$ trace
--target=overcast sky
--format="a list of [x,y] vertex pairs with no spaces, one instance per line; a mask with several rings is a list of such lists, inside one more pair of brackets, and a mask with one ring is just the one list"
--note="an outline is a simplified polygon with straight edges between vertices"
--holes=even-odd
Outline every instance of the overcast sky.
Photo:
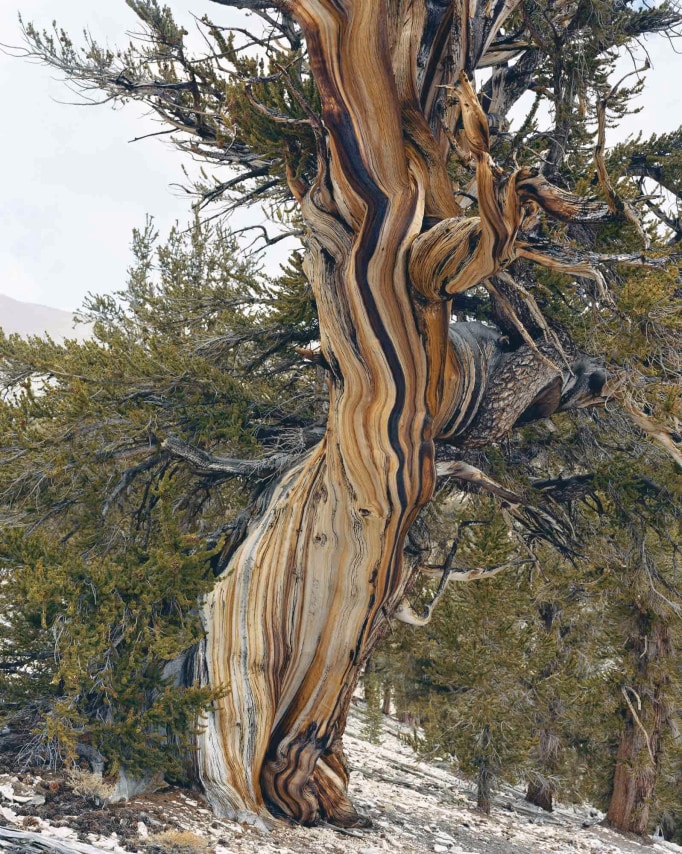
[[[65,103],[75,98],[51,70],[0,53],[0,84],[4,119],[0,142],[1,183],[0,196],[0,292],[17,299],[68,309],[77,308],[88,291],[107,292],[123,288],[130,259],[129,247],[132,228],[143,225],[146,213],[152,214],[163,235],[177,219],[183,224],[188,220],[190,201],[172,183],[182,182],[182,157],[167,144],[153,139],[130,144],[129,140],[158,128],[136,104],[123,108],[71,106]],[[22,43],[17,16],[19,7],[24,19],[48,28],[54,18],[76,39],[86,26],[97,39],[112,44],[126,44],[126,31],[136,28],[136,19],[123,0],[0,0],[0,43],[15,45]],[[628,118],[617,134],[621,136],[643,129],[646,134],[671,130],[682,124],[682,57],[675,54],[666,38],[655,38],[647,43],[653,64],[646,93],[640,100],[645,112]],[[226,23],[231,12],[205,0],[166,0],[189,30],[194,25],[188,11],[200,15],[208,10],[214,19]]]

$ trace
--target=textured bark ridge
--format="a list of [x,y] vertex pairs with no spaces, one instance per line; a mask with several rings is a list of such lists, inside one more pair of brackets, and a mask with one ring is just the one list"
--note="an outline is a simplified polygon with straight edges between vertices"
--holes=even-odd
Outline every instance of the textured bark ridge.
[[[411,571],[401,560],[405,536],[416,515],[432,495],[435,479],[434,440],[473,445],[494,441],[524,417],[536,417],[576,403],[574,374],[558,367],[556,350],[526,346],[504,355],[497,334],[479,324],[449,326],[450,296],[486,281],[527,250],[516,237],[541,208],[562,219],[594,219],[608,214],[607,208],[562,194],[529,169],[504,177],[490,159],[487,121],[467,76],[481,61],[515,2],[443,2],[428,0],[292,0],[286,7],[303,29],[323,107],[317,180],[309,187],[291,179],[307,225],[307,270],[318,304],[322,352],[329,367],[329,416],[325,439],[281,479],[264,515],[256,521],[203,606],[206,639],[196,658],[196,673],[205,683],[225,688],[197,739],[197,772],[216,812],[268,825],[279,816],[305,824],[324,820],[348,826],[362,821],[346,795],[348,775],[341,744],[348,707],[361,668],[402,599]],[[462,217],[444,167],[455,143],[477,163],[478,217]],[[534,248],[534,260],[560,269],[563,262]]]
[[631,650],[638,663],[637,689],[629,686],[622,689],[627,710],[624,716],[624,725],[619,745],[613,782],[613,788],[606,819],[613,827],[641,835],[648,832],[650,811],[654,805],[654,793],[662,755],[662,740],[671,720],[671,709],[667,698],[670,678],[661,662],[675,655],[669,626],[661,619],[651,620],[651,615],[642,611],[638,616],[638,629],[642,632],[631,640]]

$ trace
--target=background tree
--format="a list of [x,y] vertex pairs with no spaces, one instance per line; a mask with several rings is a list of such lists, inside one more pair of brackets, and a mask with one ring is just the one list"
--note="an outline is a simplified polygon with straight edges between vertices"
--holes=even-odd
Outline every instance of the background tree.
[[[20,711],[28,731],[37,726],[37,737],[23,747],[25,762],[42,757],[52,763],[76,754],[89,741],[115,766],[123,764],[131,775],[162,769],[179,777],[186,773],[174,742],[190,739],[196,715],[216,693],[191,687],[179,692],[164,685],[163,666],[202,636],[196,598],[210,589],[214,565],[248,521],[250,503],[243,483],[252,478],[254,498],[266,488],[275,470],[243,459],[266,447],[284,459],[318,438],[314,422],[323,415],[314,368],[290,352],[291,343],[315,334],[314,310],[301,275],[293,268],[274,283],[237,255],[234,241],[221,229],[197,224],[185,231],[176,230],[161,245],[150,221],[133,239],[134,260],[127,289],[112,297],[93,297],[83,310],[93,329],[85,343],[1,337],[2,383],[8,394],[0,406],[3,442],[1,535],[3,637],[0,643],[2,712]],[[225,455],[237,454],[232,472],[196,471],[163,448],[164,436],[181,452],[191,442]]]
[[[679,477],[671,477],[671,493],[657,461],[630,452],[620,459],[622,469],[604,449],[607,442],[623,442],[627,434],[618,418],[620,433],[602,432],[603,424],[582,431],[596,454],[594,459],[577,436],[572,444],[583,463],[591,462],[594,474],[554,480],[551,489],[573,494],[571,514],[582,553],[567,560],[547,546],[535,545],[518,568],[506,561],[504,574],[450,587],[426,627],[393,632],[378,651],[384,690],[391,690],[398,713],[419,725],[423,735],[415,740],[428,756],[450,757],[474,777],[484,764],[488,786],[500,778],[517,785],[529,779],[528,800],[550,810],[555,794],[563,801],[591,801],[607,811],[611,825],[641,834],[665,822],[671,834],[675,828],[667,816],[676,801],[674,769],[679,762],[679,661],[675,654],[680,629],[677,575]],[[477,495],[469,495],[428,526],[432,532],[442,531],[440,551],[449,549],[453,531],[485,520]],[[457,548],[457,572],[499,566],[499,547],[481,535]],[[413,591],[413,602],[434,597],[433,581],[423,592]],[[486,788],[479,786],[479,804],[486,808]],[[480,751],[485,744],[490,758],[484,763]],[[472,562],[471,545],[479,546]],[[530,446],[538,451],[537,435]]]
[[[320,348],[299,354],[326,371],[323,438],[316,444],[314,405],[295,459],[280,452],[250,464],[210,453],[209,430],[177,436],[174,419],[147,441],[145,457],[121,473],[127,490],[143,489],[138,516],[148,517],[170,458],[208,475],[279,477],[244,524],[215,541],[220,578],[201,602],[204,637],[173,665],[179,681],[208,690],[213,700],[195,734],[195,771],[217,812],[267,824],[280,815],[308,825],[322,819],[342,824],[361,822],[346,794],[348,773],[340,741],[358,673],[394,618],[415,622],[415,609],[404,599],[431,549],[407,536],[434,493],[437,475],[436,443],[453,446],[440,472],[487,489],[506,505],[505,514],[531,543],[544,539],[571,554],[571,520],[559,509],[554,472],[536,502],[478,468],[514,426],[604,401],[606,373],[584,350],[600,357],[599,334],[623,324],[625,302],[640,290],[607,271],[612,264],[641,266],[670,306],[676,298],[666,259],[631,248],[632,233],[648,244],[629,186],[617,187],[606,165],[603,136],[608,112],[622,114],[629,90],[604,87],[618,47],[649,32],[672,31],[680,18],[670,5],[643,10],[611,3],[561,7],[515,3],[333,3],[322,0],[224,3],[258,12],[268,32],[244,35],[250,46],[206,20],[207,49],[201,57],[190,56],[184,32],[154,0],[130,0],[148,31],[146,41],[116,53],[90,42],[81,50],[61,31],[45,34],[27,26],[28,51],[66,72],[72,82],[119,100],[136,98],[151,106],[191,154],[235,168],[237,173],[199,188],[203,202],[222,200],[224,209],[255,198],[293,207],[284,217],[304,237],[306,274],[318,315],[301,334]],[[644,351],[637,360],[621,360],[619,394],[637,424],[677,458],[674,407],[662,393],[679,375],[647,387]],[[528,88],[550,101],[555,121],[551,133],[535,132],[532,113],[515,136],[504,136],[508,112]],[[594,198],[587,198],[584,173],[589,118],[596,120]],[[43,528],[63,533],[62,508],[46,495]],[[494,69],[479,98],[471,84],[478,67]],[[513,460],[497,469],[522,480],[529,461]],[[181,364],[170,364],[166,384],[173,394]],[[122,494],[106,482],[99,485],[105,502]],[[57,470],[82,472],[81,455]],[[196,327],[181,326],[189,353]],[[104,432],[99,425],[91,440],[100,449]],[[205,512],[220,512],[220,502],[211,497]],[[235,416],[245,429],[248,404]],[[532,263],[551,272],[536,280]],[[569,122],[577,105],[586,121]],[[9,489],[9,506],[23,498]],[[17,406],[30,406],[28,389]],[[192,503],[180,506],[197,519]],[[454,309],[462,322],[449,326]],[[206,395],[206,382],[191,388]]]

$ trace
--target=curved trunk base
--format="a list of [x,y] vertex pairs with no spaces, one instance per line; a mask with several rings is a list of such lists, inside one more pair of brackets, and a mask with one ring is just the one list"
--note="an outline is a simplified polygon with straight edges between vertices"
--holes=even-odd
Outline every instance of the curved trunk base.
[[298,755],[297,768],[299,774],[307,772],[313,766],[304,787],[305,799],[297,798],[298,789],[294,784],[291,788],[291,796],[285,800],[288,789],[285,781],[281,779],[282,771],[291,765],[291,758],[285,763],[266,763],[261,776],[261,782],[266,802],[275,815],[281,814],[300,825],[311,826],[323,821],[341,827],[366,827],[371,825],[371,821],[357,811],[347,794],[349,775],[341,740],[337,739],[331,749],[319,754],[312,743],[303,746]]
[[341,743],[350,701],[363,664],[388,625],[387,617],[404,591],[408,573],[401,568],[402,542],[412,514],[378,513],[366,499],[339,487],[339,460],[324,442],[280,482],[265,513],[255,524],[202,606],[206,637],[195,657],[192,680],[224,690],[202,722],[196,738],[195,770],[212,808],[220,815],[266,827],[282,819],[309,826],[323,820],[341,826],[364,826],[368,821],[356,811],[347,795],[349,774]]

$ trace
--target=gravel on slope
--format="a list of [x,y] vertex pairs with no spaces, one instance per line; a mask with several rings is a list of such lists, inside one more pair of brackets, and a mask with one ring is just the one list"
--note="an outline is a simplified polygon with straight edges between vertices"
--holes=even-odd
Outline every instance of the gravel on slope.
[[419,759],[405,741],[406,730],[394,719],[386,718],[380,744],[370,744],[362,739],[362,703],[351,714],[344,742],[353,771],[350,792],[357,806],[372,819],[372,828],[340,830],[327,826],[308,828],[282,826],[268,833],[214,817],[200,794],[172,786],[119,803],[102,803],[95,794],[76,794],[68,779],[57,774],[11,774],[0,774],[0,822],[12,833],[0,833],[0,854],[36,854],[45,850],[63,854],[86,854],[136,852],[143,854],[368,854],[397,851],[403,854],[649,854],[682,854],[682,847],[659,840],[641,841],[627,838],[599,824],[600,815],[588,806],[572,807],[559,806],[550,814],[525,803],[521,790],[506,786],[495,794],[490,818],[476,812],[473,785],[442,764],[430,764]]

